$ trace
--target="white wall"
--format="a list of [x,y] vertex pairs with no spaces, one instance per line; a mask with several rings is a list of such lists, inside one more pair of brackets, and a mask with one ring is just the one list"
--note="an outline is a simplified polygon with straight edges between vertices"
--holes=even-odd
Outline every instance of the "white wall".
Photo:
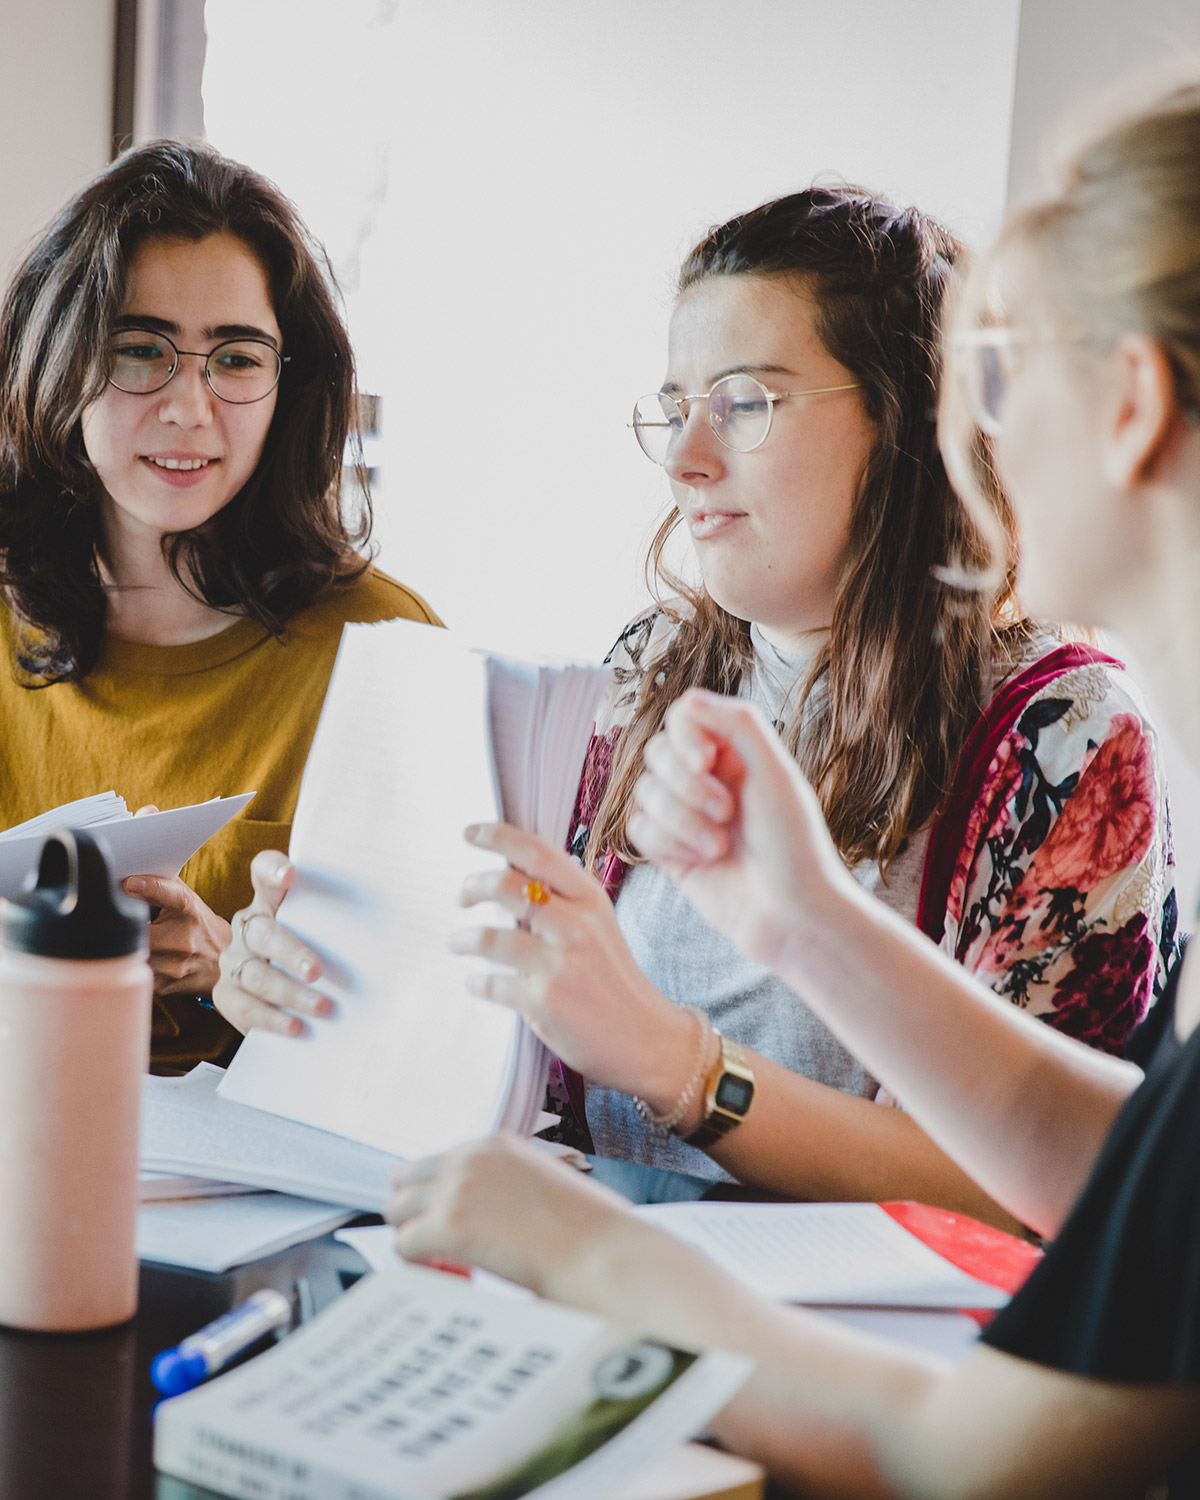
[[5,140],[0,155],[0,281],[5,281],[16,259],[69,196],[85,184],[109,159],[112,125],[114,5],[111,0],[0,0],[0,97],[4,108]]
[[[710,223],[830,172],[937,211],[971,240],[989,236],[999,219],[1006,184],[1018,13],[1017,0],[738,0],[607,0],[600,6],[552,0],[340,0],[208,0],[205,115],[210,140],[275,176],[327,242],[343,281],[366,387],[385,396],[377,526],[384,565],[425,592],[447,620],[479,638],[596,656],[643,599],[640,556],[667,491],[625,427],[634,398],[661,381],[673,273],[681,254]],[[247,89],[270,107],[247,109]]]
[[1010,165],[1010,202],[1018,202],[1036,194],[1060,141],[1116,94],[1132,93],[1167,72],[1186,69],[1200,74],[1200,4],[1193,0],[1040,0],[1022,0]]

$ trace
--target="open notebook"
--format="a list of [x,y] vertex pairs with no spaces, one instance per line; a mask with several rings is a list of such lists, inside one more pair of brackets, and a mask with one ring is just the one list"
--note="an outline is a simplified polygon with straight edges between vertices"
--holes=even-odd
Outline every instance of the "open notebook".
[[297,1040],[253,1030],[220,1085],[220,1096],[336,1133],[400,1157],[425,1155],[502,1126],[528,1134],[542,1105],[547,1055],[524,1023],[510,1011],[474,998],[463,987],[469,963],[448,953],[451,933],[479,921],[506,921],[495,909],[462,910],[458,900],[463,879],[491,860],[461,838],[465,825],[503,814],[560,846],[565,840],[580,770],[609,671],[591,666],[528,666],[469,649],[449,632],[399,621],[347,626],[302,785],[290,850],[299,874],[280,915],[323,959],[322,987],[337,1002],[337,1013]]

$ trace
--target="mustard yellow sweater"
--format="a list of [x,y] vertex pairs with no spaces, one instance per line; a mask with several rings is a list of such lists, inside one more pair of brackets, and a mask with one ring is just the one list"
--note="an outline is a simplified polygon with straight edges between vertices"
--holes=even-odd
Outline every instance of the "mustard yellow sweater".
[[[0,666],[0,827],[6,828],[65,802],[111,789],[123,796],[131,810],[148,803],[166,808],[248,791],[257,793],[244,811],[195,855],[181,875],[214,912],[228,920],[252,898],[249,863],[261,849],[287,849],[304,764],[314,735],[344,624],[402,618],[441,623],[421,597],[374,568],[356,584],[292,618],[285,640],[275,640],[257,623],[242,618],[209,639],[181,646],[147,646],[109,637],[95,668],[84,681],[39,688],[22,687],[15,669],[14,620],[0,605],[0,628],[5,666]],[[183,996],[155,999],[152,1058],[155,1068],[184,1069],[201,1060],[228,1061],[239,1035],[216,1013]]]

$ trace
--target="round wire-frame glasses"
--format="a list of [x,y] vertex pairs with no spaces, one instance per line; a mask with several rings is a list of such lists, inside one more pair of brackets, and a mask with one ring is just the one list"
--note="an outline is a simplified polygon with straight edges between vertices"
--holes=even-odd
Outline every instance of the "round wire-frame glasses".
[[276,387],[289,357],[281,355],[274,345],[262,339],[249,337],[226,340],[207,352],[180,350],[167,335],[149,329],[122,329],[110,337],[106,351],[108,384],[127,394],[152,394],[163,389],[176,374],[182,355],[203,359],[205,381],[218,399],[229,404],[250,404],[266,398]]
[[707,393],[676,395],[665,391],[653,392],[639,398],[635,405],[631,425],[643,452],[656,464],[665,465],[672,442],[683,430],[686,420],[686,404],[697,401],[707,402],[708,421],[717,440],[725,447],[737,452],[751,452],[763,445],[770,433],[775,404],[786,400],[855,389],[858,382],[794,391],[770,391],[758,378],[738,372],[718,380]]

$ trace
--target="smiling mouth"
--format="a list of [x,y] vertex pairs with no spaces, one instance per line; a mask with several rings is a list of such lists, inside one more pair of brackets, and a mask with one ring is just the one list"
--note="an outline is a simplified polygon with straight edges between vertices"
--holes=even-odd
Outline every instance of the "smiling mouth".
[[145,460],[160,469],[189,472],[203,469],[219,462],[216,458],[179,459],[171,458],[157,458],[146,454]]

